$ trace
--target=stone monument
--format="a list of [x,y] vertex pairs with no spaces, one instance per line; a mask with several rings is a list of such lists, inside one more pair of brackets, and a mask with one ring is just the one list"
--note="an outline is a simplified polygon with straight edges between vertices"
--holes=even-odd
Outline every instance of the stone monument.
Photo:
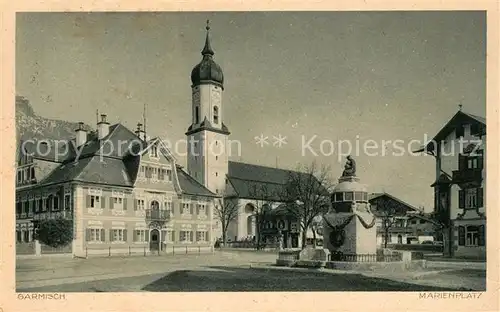
[[340,177],[331,197],[332,209],[323,218],[323,228],[324,248],[328,249],[332,255],[332,259],[336,255],[347,255],[351,256],[368,255],[376,255],[376,235],[375,216],[371,213],[366,186],[360,183],[360,179],[356,175],[356,165],[355,161],[351,156],[347,156],[347,161],[341,177]]

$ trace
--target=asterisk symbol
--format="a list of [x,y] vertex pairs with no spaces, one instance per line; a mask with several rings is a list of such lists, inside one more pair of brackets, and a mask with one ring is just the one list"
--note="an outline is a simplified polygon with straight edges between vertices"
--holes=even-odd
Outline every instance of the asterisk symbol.
[[280,134],[277,136],[279,137],[273,136],[274,141],[275,140],[273,144],[274,146],[278,146],[278,148],[279,148],[283,147],[281,146],[287,144],[286,139],[287,137]]
[[262,146],[260,147],[264,147],[264,145],[268,145],[270,143],[266,140],[268,140],[268,137],[263,135],[262,133],[260,136],[255,136],[256,144]]

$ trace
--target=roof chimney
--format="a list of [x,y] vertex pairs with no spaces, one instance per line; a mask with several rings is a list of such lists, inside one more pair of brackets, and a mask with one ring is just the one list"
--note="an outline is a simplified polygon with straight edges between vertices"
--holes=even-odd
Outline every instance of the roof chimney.
[[101,121],[98,122],[97,125],[98,139],[100,140],[107,136],[109,133],[109,124],[106,119],[106,114],[101,114]]
[[137,125],[137,129],[136,129],[135,133],[140,139],[145,141],[146,139],[146,134],[143,128],[143,124],[142,123],[138,123]]
[[82,145],[86,143],[87,139],[87,131],[83,128],[84,124],[83,122],[79,122],[78,124],[78,128],[74,131],[76,131],[76,136],[75,141],[76,147],[80,147]]

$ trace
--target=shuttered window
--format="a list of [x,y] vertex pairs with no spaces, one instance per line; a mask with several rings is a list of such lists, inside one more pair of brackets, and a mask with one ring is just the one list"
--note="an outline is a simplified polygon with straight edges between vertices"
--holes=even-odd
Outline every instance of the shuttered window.
[[485,227],[484,225],[480,225],[479,227],[478,244],[480,246],[485,246],[485,242],[486,236]]
[[463,226],[459,226],[458,229],[458,245],[461,246],[465,246],[465,227]]
[[484,189],[482,188],[477,188],[477,207],[479,208],[484,207]]

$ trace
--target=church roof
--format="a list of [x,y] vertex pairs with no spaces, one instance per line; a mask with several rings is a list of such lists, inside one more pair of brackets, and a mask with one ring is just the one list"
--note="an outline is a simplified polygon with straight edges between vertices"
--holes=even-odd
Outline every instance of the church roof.
[[[279,201],[283,200],[282,194],[283,194],[285,186],[289,180],[291,174],[300,174],[305,176],[309,176],[309,174],[291,170],[270,167],[258,165],[239,162],[229,161],[227,178],[238,195],[238,197],[248,199],[263,199],[264,197],[268,200],[273,201]],[[329,195],[325,188],[324,195]]]

